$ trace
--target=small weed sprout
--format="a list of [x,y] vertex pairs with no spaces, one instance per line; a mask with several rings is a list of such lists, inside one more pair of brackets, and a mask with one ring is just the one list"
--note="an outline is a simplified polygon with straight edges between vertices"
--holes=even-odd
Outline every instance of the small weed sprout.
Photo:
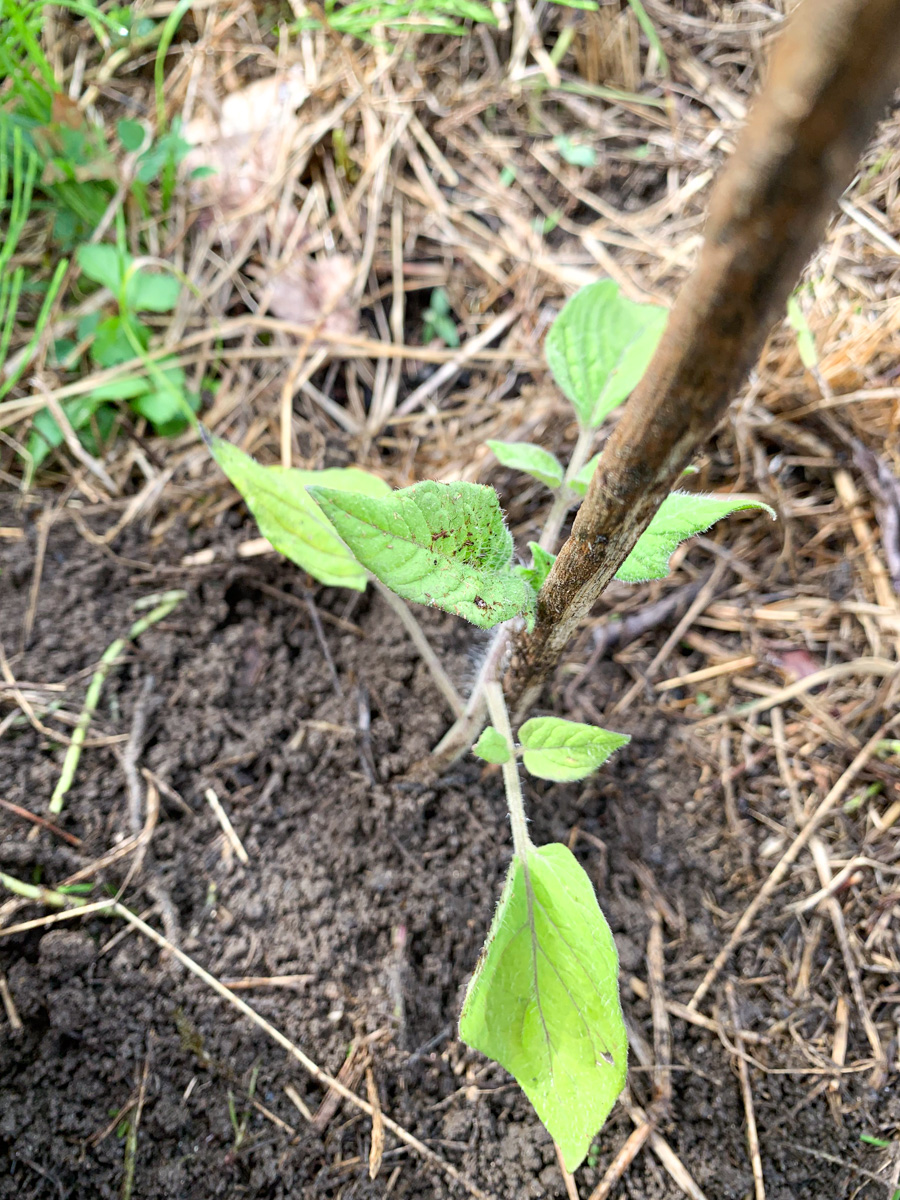
[[[134,360],[144,360],[142,369],[60,402],[64,415],[88,452],[97,455],[113,430],[122,404],[146,419],[155,433],[171,437],[186,428],[189,411],[199,409],[199,396],[188,390],[183,369],[173,361],[148,356],[151,330],[138,313],[168,313],[176,306],[183,284],[175,276],[153,269],[168,264],[133,257],[126,249],[122,199],[145,218],[169,211],[175,192],[177,169],[189,149],[177,123],[155,131],[145,122],[122,118],[110,135],[59,88],[53,68],[41,48],[41,24],[45,17],[43,0],[28,6],[0,0],[0,76],[7,85],[0,108],[0,225],[5,235],[0,246],[0,401],[10,392],[45,346],[45,333],[60,309],[98,284],[113,292],[111,303],[91,307],[91,295],[71,336],[57,337],[49,346],[49,361],[55,370],[89,375]],[[103,11],[91,4],[78,11],[102,43],[151,46],[162,37],[163,24],[120,7]],[[23,266],[9,267],[28,219],[41,208],[52,215],[48,240],[57,260],[48,281]],[[63,441],[63,432],[49,408],[37,411],[24,453],[32,471]],[[8,353],[15,320],[32,303],[32,337],[10,358]],[[116,210],[118,226],[115,246],[93,241]]]
[[[533,624],[538,595],[554,561],[553,549],[566,516],[587,490],[600,456],[590,457],[597,427],[632,391],[648,365],[667,320],[664,308],[627,301],[613,281],[604,280],[583,288],[564,307],[547,337],[546,353],[553,375],[575,410],[580,433],[567,466],[541,446],[495,441],[488,444],[501,464],[525,472],[553,491],[554,498],[540,542],[530,544],[531,565],[518,565],[495,489],[472,483],[423,482],[395,491],[375,476],[354,468],[312,472],[260,464],[223,440],[210,440],[211,453],[243,497],[272,546],[323,583],[362,590],[371,576],[404,599],[449,611],[484,629]],[[545,781],[581,781],[629,741],[627,735],[556,717],[532,717],[521,724],[514,739],[499,677],[502,656],[489,654],[480,682],[491,720],[472,750],[479,757],[502,768],[515,849],[497,911],[463,1005],[459,1029],[463,1041],[498,1061],[516,1078],[559,1147],[569,1172],[583,1162],[626,1080],[627,1041],[618,992],[618,961],[614,941],[586,873],[564,844],[535,846],[528,833],[518,766]],[[768,507],[744,496],[713,496],[677,491],[668,496],[616,575],[626,583],[664,578],[678,544],[736,510]]]

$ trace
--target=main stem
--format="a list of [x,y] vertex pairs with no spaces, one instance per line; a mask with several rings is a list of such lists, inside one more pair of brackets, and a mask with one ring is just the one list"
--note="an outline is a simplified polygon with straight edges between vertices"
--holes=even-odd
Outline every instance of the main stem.
[[485,683],[484,694],[491,721],[506,742],[510,753],[508,761],[502,764],[502,770],[512,832],[515,855],[525,864],[528,850],[533,846],[528,831],[515,746],[502,686],[498,681],[492,680]]
[[[505,671],[513,640],[514,622],[508,622],[497,628],[464,710],[434,750],[430,764],[433,770],[442,770],[471,747],[484,724],[486,712],[485,689],[488,682],[500,679]],[[554,550],[569,512],[580,499],[570,485],[589,459],[596,431],[589,428],[580,428],[563,483],[556,493],[539,540],[540,547],[549,551]]]
[[855,171],[858,160],[900,77],[900,0],[804,0],[788,20],[774,52],[768,76],[733,155],[713,190],[700,262],[681,290],[654,358],[625,407],[566,541],[541,591],[534,631],[516,636],[505,688],[513,712],[524,712],[535,699],[574,632],[628,554],[698,447],[708,438],[752,366],[773,323],[782,317],[787,297],[822,237],[828,216]]

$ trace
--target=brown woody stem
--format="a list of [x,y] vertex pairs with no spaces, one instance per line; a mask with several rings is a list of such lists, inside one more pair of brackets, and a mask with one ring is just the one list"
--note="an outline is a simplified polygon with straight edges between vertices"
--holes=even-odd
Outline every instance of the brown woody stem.
[[708,438],[756,360],[768,331],[783,314],[787,297],[821,239],[828,216],[851,179],[859,157],[900,76],[900,0],[803,0],[778,40],[766,82],[733,155],[714,188],[700,261],[680,292],[658,350],[610,438],[573,527],[540,594],[534,632],[517,635],[505,683],[511,709],[520,713],[531,705],[577,627],[609,582],[699,446]]

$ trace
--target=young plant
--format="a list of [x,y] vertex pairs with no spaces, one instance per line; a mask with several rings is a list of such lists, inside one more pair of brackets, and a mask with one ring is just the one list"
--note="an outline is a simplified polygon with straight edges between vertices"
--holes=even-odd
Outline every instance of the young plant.
[[[167,211],[174,192],[177,167],[189,148],[176,124],[155,136],[147,123],[123,118],[109,132],[60,89],[55,70],[41,46],[46,0],[24,5],[14,0],[0,0],[0,77],[6,86],[0,104],[0,299],[0,401],[18,383],[44,345],[46,325],[56,318],[62,291],[73,279],[68,256],[74,253],[84,278],[115,288],[118,312],[84,316],[73,338],[58,338],[51,348],[50,361],[55,370],[68,371],[85,366],[105,368],[145,354],[150,332],[137,313],[170,311],[180,289],[175,279],[150,273],[124,250],[124,234],[117,249],[89,242],[123,197],[147,219],[155,207]],[[86,447],[95,454],[114,426],[116,411],[110,402],[125,401],[159,433],[174,434],[185,427],[185,406],[198,407],[199,399],[187,390],[183,371],[175,363],[145,364],[145,371],[61,403],[64,412]],[[163,26],[124,7],[102,9],[92,0],[65,0],[64,4],[104,47],[116,44],[120,55],[129,54],[160,39]],[[44,257],[54,265],[46,276],[35,266],[16,265],[14,256],[25,225],[37,213],[47,214],[50,244]],[[62,441],[62,433],[49,409],[37,413],[26,449],[35,467]],[[16,325],[30,329],[29,339],[10,355]],[[127,292],[119,294],[126,276]]]
[[[516,1078],[559,1148],[568,1171],[580,1166],[624,1085],[627,1065],[627,1037],[618,994],[618,958],[612,934],[600,909],[589,878],[565,844],[534,845],[528,834],[514,742],[500,682],[490,681],[485,692],[492,721],[473,751],[488,761],[501,763],[513,836],[513,858],[485,946],[465,997],[459,1024],[461,1040],[499,1062]],[[519,728],[525,769],[539,779],[581,780],[598,768],[629,737],[559,718],[532,718]]]
[[[0,109],[0,227],[5,227],[6,233],[0,247],[0,371],[6,362],[20,301],[27,287],[25,267],[21,265],[11,268],[11,263],[30,212],[39,164],[37,157],[28,146],[22,130],[12,125],[7,114]],[[30,356],[39,344],[63,282],[68,264],[64,258],[57,265],[49,283],[42,288],[43,293],[39,309],[33,320],[32,334],[16,366],[0,378],[0,401],[4,398],[23,374]]]
[[436,287],[431,294],[428,307],[423,311],[423,340],[426,344],[439,337],[448,347],[459,347],[460,341],[456,323],[452,315],[450,299],[445,289]]
[[[395,491],[373,476],[355,469],[315,472],[263,465],[219,439],[209,440],[213,456],[243,496],[271,545],[322,582],[363,589],[369,574],[404,599],[452,612],[483,628],[499,627],[476,688],[490,712],[491,723],[473,748],[478,757],[502,767],[513,836],[513,858],[487,941],[467,993],[460,1020],[461,1039],[500,1062],[517,1079],[557,1144],[570,1172],[582,1162],[625,1082],[627,1041],[618,995],[616,949],[587,876],[565,845],[535,846],[528,835],[517,758],[534,777],[561,782],[585,779],[630,739],[625,735],[552,716],[525,719],[514,741],[499,675],[510,630],[533,626],[539,594],[554,561],[552,550],[567,514],[587,489],[598,459],[589,459],[597,426],[638,384],[667,321],[663,308],[629,302],[608,279],[585,287],[566,304],[547,337],[546,351],[551,370],[575,410],[580,432],[567,466],[541,446],[491,441],[490,446],[502,464],[523,470],[556,493],[540,542],[531,544],[532,565],[518,565],[495,490],[477,484],[423,482]],[[746,497],[671,493],[617,572],[626,582],[663,578],[676,545],[733,511],[766,506]]]
[[[158,435],[174,436],[186,427],[185,410],[198,411],[200,397],[187,388],[184,370],[174,361],[163,359],[154,363],[146,358],[152,331],[137,315],[143,312],[166,313],[176,306],[182,286],[178,278],[170,273],[151,272],[120,245],[97,244],[80,246],[75,256],[84,277],[112,291],[114,312],[90,312],[77,323],[77,342],[58,340],[53,349],[58,360],[72,366],[80,345],[86,345],[91,364],[103,370],[139,357],[145,359],[143,370],[62,403],[64,413],[89,450],[95,450],[95,438],[104,439],[112,429],[116,413],[114,402],[127,402],[132,411],[146,419]],[[62,429],[46,408],[35,415],[28,449],[36,467],[63,439]]]

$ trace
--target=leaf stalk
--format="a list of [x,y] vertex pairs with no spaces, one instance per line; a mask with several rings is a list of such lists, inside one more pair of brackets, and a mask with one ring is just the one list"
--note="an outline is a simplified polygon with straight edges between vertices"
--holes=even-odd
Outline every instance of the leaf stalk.
[[510,820],[515,855],[527,866],[527,852],[534,847],[528,833],[521,782],[513,737],[502,686],[496,679],[485,682],[484,693],[491,722],[507,743],[511,756],[502,766],[503,777]]

